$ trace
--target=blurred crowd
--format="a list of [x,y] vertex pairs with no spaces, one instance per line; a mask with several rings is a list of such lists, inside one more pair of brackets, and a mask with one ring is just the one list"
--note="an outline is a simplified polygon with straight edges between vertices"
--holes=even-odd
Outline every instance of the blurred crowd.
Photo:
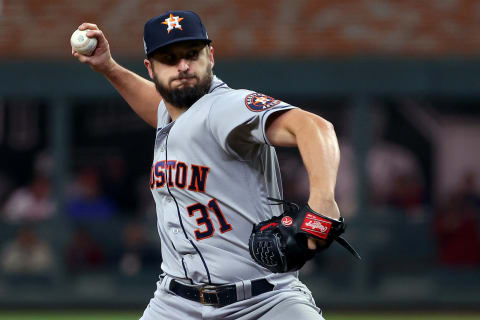
[[[115,273],[123,277],[134,277],[150,270],[153,274],[158,273],[161,262],[159,239],[154,228],[156,221],[154,203],[149,190],[148,168],[141,174],[133,173],[131,167],[138,165],[129,161],[119,153],[113,153],[91,163],[84,159],[79,164],[74,161],[70,176],[64,184],[65,199],[62,203],[63,212],[59,212],[59,204],[54,192],[53,161],[49,152],[38,151],[32,159],[31,179],[25,184],[13,181],[9,167],[0,167],[0,275],[15,282],[21,279],[48,281],[59,269],[71,276],[102,272]],[[417,251],[429,259],[434,257],[429,263],[448,269],[474,269],[480,267],[480,196],[477,176],[467,168],[455,187],[446,194],[434,197],[428,192],[426,173],[415,153],[400,144],[389,141],[382,133],[382,123],[377,118],[371,147],[365,157],[366,181],[362,184],[364,199],[359,196],[358,157],[351,141],[345,133],[339,137],[342,157],[337,184],[336,197],[343,216],[354,225],[365,219],[387,221],[385,228],[376,230],[389,232],[391,239],[386,248],[388,255],[378,254],[381,259],[389,257],[401,259],[401,251]],[[293,149],[278,149],[281,166],[285,199],[299,203],[307,201],[309,188],[307,172],[304,168],[299,154]]]
[[[104,166],[98,167],[90,165],[81,167],[72,174],[72,179],[66,183],[64,212],[59,213],[54,191],[51,168],[36,166],[30,182],[17,188],[9,188],[12,184],[4,177],[8,175],[0,175],[1,182],[4,187],[0,196],[1,237],[0,258],[0,274],[16,282],[20,279],[53,280],[53,274],[59,267],[72,276],[98,272],[115,272],[126,277],[135,276],[146,270],[158,271],[161,263],[160,244],[157,236],[152,229],[147,229],[155,219],[155,212],[149,196],[148,175],[141,180],[145,182],[143,188],[135,184],[135,177],[127,175],[126,164],[123,159],[113,156],[106,160]],[[42,161],[43,157],[36,157]]]
[[[61,265],[72,275],[111,270],[115,270],[125,276],[137,275],[144,270],[158,271],[161,261],[159,241],[153,229],[147,227],[155,221],[155,211],[149,193],[147,176],[143,179],[145,184],[144,188],[129,182],[135,177],[127,177],[124,162],[119,158],[108,159],[110,171],[90,166],[81,168],[73,175],[73,181],[69,185],[64,215],[59,219],[53,192],[51,178],[47,175],[37,174],[28,184],[10,191],[1,205],[2,229],[9,229],[2,238],[0,253],[0,269],[4,275],[11,275],[15,280],[20,275],[28,277],[47,278]],[[437,262],[446,267],[465,267],[474,268],[480,266],[480,238],[479,234],[480,198],[477,187],[477,177],[471,171],[459,178],[457,187],[436,203],[430,204],[426,201],[423,184],[415,166],[401,165],[401,157],[397,156],[396,161],[385,162],[385,158],[395,158],[395,153],[371,150],[373,159],[367,163],[377,164],[369,169],[371,190],[368,202],[372,208],[384,207],[407,218],[407,224],[421,224],[430,230],[423,230],[434,235]],[[287,151],[279,153],[282,166],[285,199],[301,203],[308,199],[308,179],[298,154]],[[65,243],[60,245],[54,241],[61,241],[50,234],[56,229],[41,229],[46,222],[53,224],[64,223],[69,226]],[[351,211],[355,206],[344,201],[342,192],[338,192],[339,205],[352,220],[360,213]],[[355,181],[354,177],[350,177],[349,181]]]

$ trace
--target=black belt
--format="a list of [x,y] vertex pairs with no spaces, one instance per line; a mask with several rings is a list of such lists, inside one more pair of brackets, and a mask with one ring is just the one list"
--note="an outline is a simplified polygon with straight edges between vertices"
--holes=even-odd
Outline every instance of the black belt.
[[[181,297],[207,305],[215,306],[219,307],[231,304],[244,299],[238,299],[236,286],[235,284],[217,285],[188,285],[172,279],[169,286],[170,291]],[[251,280],[251,297],[256,296],[273,290],[274,285],[269,283],[266,279]]]

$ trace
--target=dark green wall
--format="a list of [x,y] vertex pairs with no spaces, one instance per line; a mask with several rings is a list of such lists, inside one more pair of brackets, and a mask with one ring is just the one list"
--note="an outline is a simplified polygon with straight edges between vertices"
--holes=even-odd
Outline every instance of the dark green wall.
[[[279,96],[304,95],[311,96],[330,95],[479,95],[480,83],[480,60],[473,59],[410,60],[404,59],[370,58],[354,58],[346,60],[327,59],[321,60],[272,60],[216,61],[215,73],[234,88],[246,88]],[[73,60],[58,62],[19,61],[0,61],[0,96],[101,96],[114,94],[114,90],[103,77],[95,73],[87,66]],[[147,76],[142,60],[136,61],[120,61],[127,67],[137,72],[143,76]]]

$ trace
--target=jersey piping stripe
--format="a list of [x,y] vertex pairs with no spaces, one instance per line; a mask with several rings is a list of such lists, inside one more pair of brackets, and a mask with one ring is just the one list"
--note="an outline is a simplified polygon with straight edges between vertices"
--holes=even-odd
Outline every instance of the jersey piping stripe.
[[[175,203],[179,220],[180,224],[180,225],[187,240],[191,241],[190,242],[197,252],[201,259],[203,264],[206,271],[209,284],[211,284],[211,280],[210,273],[208,269],[207,265],[203,257],[203,256],[198,248],[189,238],[184,227],[178,203],[176,199],[171,192],[167,182],[166,184],[168,193],[173,199]],[[168,139],[170,131],[168,131],[165,141],[165,159],[166,165],[168,162]],[[165,170],[166,176],[166,181],[169,181],[168,172],[170,170]],[[182,258],[182,262],[183,264],[183,260]],[[167,167],[168,169],[168,164]]]
[[181,259],[182,263],[182,266],[184,271],[185,277],[189,280],[191,284],[194,284],[193,280],[190,278],[188,276],[184,261],[184,258]]
[[225,85],[225,83],[223,82],[219,84],[211,89],[208,93],[211,93],[212,92],[219,87]]
[[168,143],[169,131],[166,136],[165,145],[165,161],[167,170],[165,170],[167,191],[174,201],[177,209],[177,212],[180,224],[183,232],[186,239],[189,240],[188,236],[183,225],[183,223],[180,212],[178,203],[176,199],[171,192],[169,187],[168,180],[169,182],[168,171],[169,173],[168,166]]
[[[181,259],[182,265],[186,279],[188,279],[191,283],[192,284],[193,284],[193,280],[192,279],[188,277],[187,271],[184,263],[184,259],[183,258]],[[172,240],[171,242],[172,246],[176,252],[176,248]]]
[[190,242],[194,248],[195,248],[199,255],[201,259],[205,269],[207,273],[207,276],[209,284],[212,284],[210,274],[207,266],[202,254],[201,254],[199,249],[198,248],[190,238],[189,240]]

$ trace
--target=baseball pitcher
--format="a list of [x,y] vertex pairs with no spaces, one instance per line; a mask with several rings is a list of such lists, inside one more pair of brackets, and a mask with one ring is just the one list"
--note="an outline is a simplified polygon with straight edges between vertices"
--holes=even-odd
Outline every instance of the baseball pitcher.
[[[233,89],[213,74],[214,50],[200,17],[192,11],[170,11],[148,21],[144,28],[145,65],[151,82],[122,67],[112,59],[106,38],[96,25],[84,22],[78,29],[87,31],[87,36],[97,38],[98,44],[90,57],[71,51],[74,56],[105,76],[141,118],[157,130],[149,186],[156,204],[158,230],[161,240],[163,262],[157,288],[141,319],[324,319],[308,288],[298,279],[298,270],[317,253],[336,241],[357,256],[356,252],[341,236],[345,226],[334,198],[334,191],[339,161],[339,149],[333,126],[323,118],[259,92]],[[310,192],[308,203],[300,206],[283,200],[279,167],[274,147],[298,147],[309,176]]]

